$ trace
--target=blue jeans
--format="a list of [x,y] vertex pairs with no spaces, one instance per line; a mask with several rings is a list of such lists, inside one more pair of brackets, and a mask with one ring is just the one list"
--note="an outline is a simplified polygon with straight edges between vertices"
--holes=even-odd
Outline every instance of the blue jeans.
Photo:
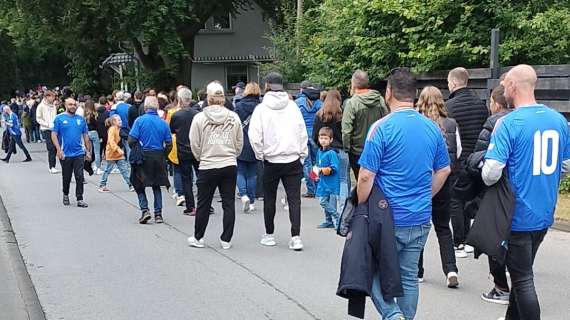
[[345,203],[350,194],[351,183],[350,174],[350,169],[348,153],[342,150],[337,150],[339,159],[339,170],[340,188],[340,192],[337,198],[338,206],[337,205],[339,216],[344,209]]
[[313,167],[316,163],[317,159],[316,160],[317,155],[318,147],[311,138],[308,141],[308,155],[304,162],[304,176],[307,189],[307,194],[314,195],[316,190],[316,185],[315,181],[311,180],[309,175]]
[[381,290],[381,280],[379,271],[374,275],[371,295],[375,306],[385,320],[399,319],[403,315],[406,320],[411,320],[415,317],[418,301],[419,294],[418,281],[418,263],[420,254],[424,247],[431,227],[430,223],[422,225],[409,227],[395,227],[396,246],[400,263],[401,281],[404,293],[402,297],[388,300],[384,300]]
[[[162,197],[161,188],[158,186],[154,186],[152,187],[154,198],[154,214],[157,215],[161,215],[162,211]],[[141,211],[148,210],[148,202],[145,190],[143,188],[143,191],[139,193],[137,191],[137,194]]]
[[326,195],[328,196],[324,196],[320,197],[320,204],[324,211],[325,215],[325,222],[328,223],[332,223],[336,226],[338,223],[338,218],[339,216],[337,210],[337,197],[339,196],[333,195]]
[[107,185],[108,177],[111,173],[115,166],[117,166],[124,180],[129,187],[131,186],[130,179],[130,175],[128,167],[126,160],[118,160],[114,161],[112,160],[107,160],[106,163],[106,167],[104,172],[101,178],[100,184],[101,188]]
[[237,184],[239,192],[241,196],[247,195],[250,200],[250,203],[254,204],[256,194],[257,180],[257,162],[249,162],[238,160],[237,163]]
[[178,196],[183,196],[184,194],[182,179],[181,170],[180,171],[180,166],[175,164],[172,164],[173,169],[173,173],[174,187],[175,191]]
[[101,168],[101,164],[100,143],[100,139],[97,131],[92,130],[88,132],[88,134],[90,141],[92,145],[92,154],[94,157],[96,168]]

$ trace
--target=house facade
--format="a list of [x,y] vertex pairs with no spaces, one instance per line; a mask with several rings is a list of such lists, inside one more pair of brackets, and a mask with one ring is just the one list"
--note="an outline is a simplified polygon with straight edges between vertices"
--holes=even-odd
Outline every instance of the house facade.
[[191,88],[196,89],[203,89],[210,81],[219,80],[229,92],[236,83],[241,81],[245,82],[254,81],[259,83],[260,75],[259,67],[261,63],[273,61],[268,50],[272,43],[266,38],[269,31],[269,25],[263,18],[263,10],[255,4],[251,9],[239,12],[234,16],[227,14],[216,15],[209,19],[195,39],[194,60],[192,70],[192,79]]

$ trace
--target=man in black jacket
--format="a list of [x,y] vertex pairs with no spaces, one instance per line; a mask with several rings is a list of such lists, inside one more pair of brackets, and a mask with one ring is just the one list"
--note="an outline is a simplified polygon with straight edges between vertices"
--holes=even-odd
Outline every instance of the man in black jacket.
[[[468,71],[464,68],[460,67],[450,71],[448,75],[448,88],[451,93],[449,99],[446,104],[450,117],[456,120],[458,124],[462,147],[462,152],[458,164],[450,178],[453,186],[457,181],[459,186],[469,177],[463,173],[463,163],[473,151],[479,135],[488,116],[488,110],[483,101],[475,94],[467,88],[469,77]],[[466,253],[464,242],[470,227],[471,218],[466,216],[465,211],[465,201],[460,196],[452,194],[450,206],[454,236],[454,244],[456,248],[456,256],[460,258],[466,258],[468,252],[472,252],[472,248],[468,246]]]
[[196,161],[192,153],[189,135],[190,128],[194,117],[198,112],[191,107],[192,99],[192,93],[187,87],[182,87],[177,93],[182,108],[172,115],[170,126],[171,133],[176,134],[176,140],[177,152],[181,173],[183,189],[185,199],[186,207],[183,214],[191,215],[195,215],[196,209],[192,186],[193,182],[193,171],[192,173],[193,163]]

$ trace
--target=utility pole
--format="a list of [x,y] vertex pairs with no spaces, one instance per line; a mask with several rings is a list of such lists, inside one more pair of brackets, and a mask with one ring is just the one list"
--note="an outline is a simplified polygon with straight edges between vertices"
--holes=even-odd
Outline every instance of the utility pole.
[[297,53],[299,56],[300,52],[301,32],[301,26],[303,18],[303,12],[304,0],[297,0],[297,11],[296,28],[297,48]]
[[490,59],[490,63],[491,75],[492,79],[498,79],[500,75],[499,49],[500,41],[500,31],[497,27],[491,30],[491,42]]

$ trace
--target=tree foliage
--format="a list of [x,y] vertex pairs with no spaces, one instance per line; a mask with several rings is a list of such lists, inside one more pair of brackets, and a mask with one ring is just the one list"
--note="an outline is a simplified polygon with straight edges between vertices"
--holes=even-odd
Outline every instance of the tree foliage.
[[[570,2],[563,0],[529,1],[469,0],[456,1],[436,0],[324,0],[321,4],[308,11],[303,22],[304,44],[299,56],[281,63],[282,70],[306,70],[306,76],[325,85],[344,87],[355,68],[361,68],[369,71],[373,81],[382,79],[389,69],[399,66],[413,67],[417,72],[450,68],[457,66],[476,67],[488,66],[491,28],[501,28],[502,40],[500,50],[502,64],[507,65],[518,63],[543,64],[570,63],[570,44],[568,36],[570,25]],[[290,49],[283,39],[293,39],[293,29],[277,29],[273,39],[277,52],[286,57]]]

